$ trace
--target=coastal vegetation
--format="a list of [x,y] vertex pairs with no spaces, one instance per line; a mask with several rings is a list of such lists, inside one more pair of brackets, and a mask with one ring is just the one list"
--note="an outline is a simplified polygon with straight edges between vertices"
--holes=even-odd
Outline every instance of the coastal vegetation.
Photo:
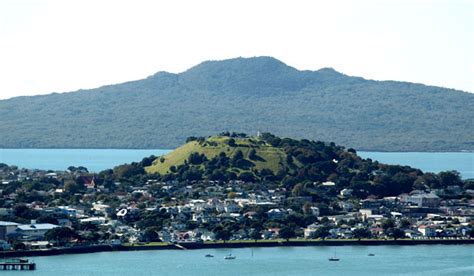
[[167,155],[155,159],[150,166],[145,166],[145,171],[158,177],[162,180],[192,181],[209,180],[223,181],[240,180],[247,182],[276,183],[292,191],[296,196],[311,195],[310,191],[316,188],[313,183],[334,182],[334,187],[328,187],[326,194],[336,194],[346,188],[352,189],[354,194],[362,198],[372,195],[380,197],[387,196],[394,196],[417,189],[434,188],[444,188],[454,185],[463,185],[458,172],[442,172],[438,175],[431,173],[424,173],[420,170],[406,166],[382,164],[373,160],[360,158],[353,148],[346,149],[333,143],[327,143],[319,141],[297,140],[286,138],[280,138],[269,133],[264,133],[258,137],[249,137],[245,134],[231,133],[227,132],[215,137],[191,137],[186,144]]
[[413,83],[389,81],[374,81],[345,75],[329,68],[313,71],[299,71],[271,57],[257,57],[204,62],[180,74],[160,72],[145,79],[70,93],[55,93],[45,96],[21,97],[0,101],[0,148],[176,148],[189,136],[209,136],[226,129],[249,133],[268,131],[278,135],[334,142],[361,150],[384,151],[447,151],[474,150],[474,129],[473,120],[469,120],[474,112],[474,96],[470,93]]
[[6,228],[1,237],[13,250],[23,250],[38,246],[37,240],[47,242],[47,247],[58,246],[68,247],[79,245],[148,245],[166,248],[170,244],[178,242],[192,242],[212,245],[222,243],[242,245],[251,243],[284,242],[291,244],[295,238],[309,241],[323,241],[335,239],[365,241],[384,239],[396,240],[415,239],[469,239],[474,233],[472,225],[474,180],[462,180],[456,170],[430,174],[408,166],[390,165],[359,157],[356,150],[328,142],[282,138],[265,132],[255,137],[240,133],[224,132],[213,137],[189,137],[183,146],[164,156],[148,156],[140,161],[122,165],[97,173],[89,173],[87,168],[70,166],[67,171],[50,171],[28,170],[0,163],[0,178],[2,185],[0,204],[0,228]]

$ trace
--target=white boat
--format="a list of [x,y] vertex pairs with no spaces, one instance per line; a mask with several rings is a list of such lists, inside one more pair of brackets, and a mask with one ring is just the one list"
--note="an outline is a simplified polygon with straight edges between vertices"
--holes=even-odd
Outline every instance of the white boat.
[[233,255],[229,253],[228,255],[223,258],[227,260],[236,259],[236,256]]
[[341,259],[337,258],[336,253],[336,251],[334,251],[334,256],[329,258],[328,260],[331,261],[338,261]]

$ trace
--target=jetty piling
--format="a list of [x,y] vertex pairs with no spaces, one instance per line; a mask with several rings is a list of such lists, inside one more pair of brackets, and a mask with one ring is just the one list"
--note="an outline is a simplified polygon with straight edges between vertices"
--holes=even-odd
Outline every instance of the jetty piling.
[[26,259],[12,259],[8,260],[4,260],[0,261],[0,270],[34,270],[36,269],[36,265],[34,262],[30,262]]

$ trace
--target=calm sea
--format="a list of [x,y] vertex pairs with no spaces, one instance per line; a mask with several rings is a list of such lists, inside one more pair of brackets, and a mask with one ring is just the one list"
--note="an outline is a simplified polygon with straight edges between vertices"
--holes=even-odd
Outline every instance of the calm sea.
[[418,168],[425,172],[433,172],[437,173],[441,171],[452,170],[456,170],[460,172],[462,177],[466,179],[469,178],[474,178],[474,152],[358,152],[359,155],[364,158],[370,158],[374,160],[378,160],[380,162],[389,164],[408,165],[415,168]]
[[52,170],[65,170],[70,166],[83,166],[92,172],[97,172],[114,167],[121,164],[141,161],[145,157],[152,155],[159,156],[170,152],[172,150],[150,149],[146,150],[112,149],[0,149],[0,163],[5,163],[9,165],[15,165],[22,168]]
[[[144,157],[152,155],[160,156],[169,152],[172,150],[152,149],[144,150],[109,149],[0,149],[0,163],[5,163],[11,165],[16,165],[23,168],[36,169],[66,170],[70,166],[83,166],[87,168],[92,172],[98,172],[121,164],[140,161]],[[365,158],[370,158],[385,163],[407,165],[421,169],[425,171],[438,172],[446,170],[458,170],[461,174],[463,178],[474,178],[474,152],[451,152],[435,153],[413,152],[358,152],[359,155]]]
[[[312,247],[250,248],[232,249],[232,254],[236,256],[236,260],[223,260],[224,256],[230,252],[226,249],[145,251],[127,252],[111,252],[40,257],[31,258],[37,263],[37,270],[29,272],[12,272],[0,271],[1,275],[18,275],[24,273],[30,275],[132,275],[136,276],[145,275],[263,275],[399,275],[474,275],[474,245],[418,245],[416,246],[370,246]],[[333,256],[335,252],[340,262],[329,262],[327,258]],[[213,254],[215,258],[205,258],[204,254]],[[374,257],[369,257],[367,253],[375,253]]]

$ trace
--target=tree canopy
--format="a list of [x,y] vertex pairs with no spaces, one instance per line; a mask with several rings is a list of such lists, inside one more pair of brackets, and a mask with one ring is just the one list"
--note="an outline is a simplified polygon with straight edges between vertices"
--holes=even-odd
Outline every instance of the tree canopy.
[[[280,136],[303,137],[335,142],[361,150],[420,151],[444,151],[473,150],[474,125],[472,120],[466,120],[474,115],[474,94],[454,90],[404,82],[366,80],[362,78],[346,76],[328,67],[317,71],[299,71],[273,58],[267,57],[258,57],[205,62],[179,74],[161,72],[145,79],[70,93],[53,94],[42,96],[20,97],[0,101],[0,148],[47,148],[51,147],[72,148],[175,148],[188,136],[198,137],[218,133],[227,128],[253,134],[258,130],[270,131]],[[239,133],[227,132],[229,136],[239,137]]]

